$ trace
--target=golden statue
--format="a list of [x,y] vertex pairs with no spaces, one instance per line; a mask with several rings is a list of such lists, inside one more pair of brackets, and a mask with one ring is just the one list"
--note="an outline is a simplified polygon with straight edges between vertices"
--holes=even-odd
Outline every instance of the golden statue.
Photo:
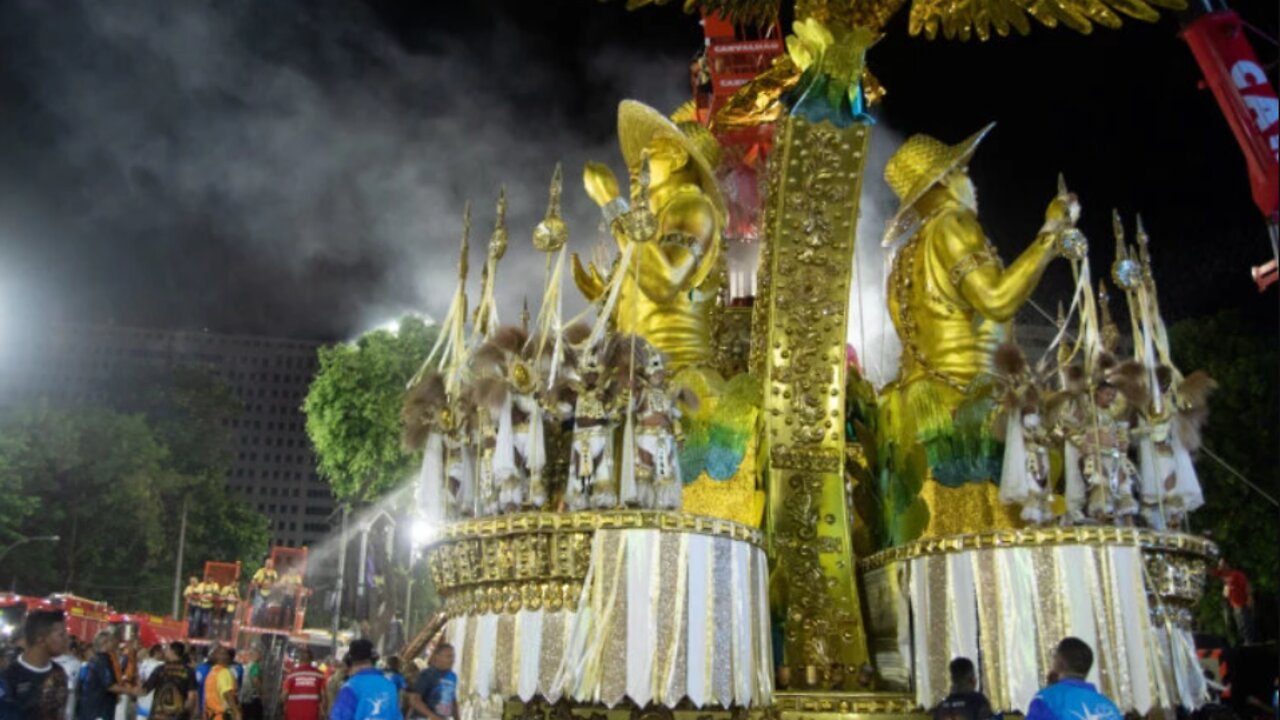
[[1050,261],[1059,256],[1080,257],[1084,251],[1084,237],[1073,229],[1080,205],[1063,187],[1048,207],[1045,222],[1032,244],[1006,268],[978,222],[976,190],[966,171],[968,161],[990,126],[952,147],[926,135],[914,135],[899,148],[886,165],[885,179],[901,201],[900,210],[890,223],[886,243],[902,242],[889,276],[889,311],[903,345],[899,378],[885,390],[886,427],[894,446],[896,486],[888,490],[900,508],[905,494],[918,493],[918,498],[890,535],[898,543],[919,535],[937,536],[1017,525],[1017,516],[999,505],[996,478],[1000,462],[987,420],[986,408],[971,399],[971,385],[991,372],[996,348],[1008,339],[1014,314],[1029,298]]
[[619,283],[611,317],[618,332],[638,334],[664,352],[673,371],[706,363],[712,355],[709,315],[719,287],[719,274],[714,272],[721,259],[721,233],[726,217],[724,200],[716,184],[714,170],[720,159],[720,148],[712,135],[696,122],[677,125],[646,105],[628,99],[619,106],[618,131],[622,153],[630,175],[630,200],[623,197],[613,173],[601,163],[588,163],[583,173],[586,190],[602,211],[626,264],[617,261],[612,269],[602,269],[573,257],[574,282],[589,300],[607,305],[613,281]]

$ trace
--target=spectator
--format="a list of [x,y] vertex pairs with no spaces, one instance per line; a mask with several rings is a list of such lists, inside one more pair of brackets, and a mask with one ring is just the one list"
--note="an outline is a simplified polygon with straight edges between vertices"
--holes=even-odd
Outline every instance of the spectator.
[[204,718],[204,703],[205,687],[207,679],[213,667],[213,651],[217,650],[216,646],[210,650],[210,651],[203,661],[196,666],[194,672],[194,678],[196,686],[197,696],[197,709],[198,717]]
[[66,706],[65,720],[74,720],[77,687],[82,664],[81,655],[83,651],[76,637],[70,637],[66,652],[54,659],[62,668],[67,677],[68,695]]
[[447,643],[441,643],[434,648],[428,661],[428,667],[420,672],[415,682],[414,691],[409,697],[410,707],[414,718],[429,720],[450,720],[457,717],[456,696],[457,676],[452,670],[455,657],[454,647]]
[[329,718],[339,692],[345,683],[350,672],[351,662],[349,653],[343,659],[341,665],[337,666],[326,682],[324,694],[322,700],[322,714],[323,718]]
[[1231,609],[1241,644],[1250,645],[1257,642],[1254,620],[1254,600],[1250,583],[1247,576],[1240,569],[1231,568],[1225,558],[1221,558],[1216,569],[1210,571],[1223,582],[1223,594]]
[[977,691],[977,678],[974,663],[967,657],[957,657],[951,661],[949,668],[951,684],[950,693],[933,711],[933,720],[985,720],[993,715],[989,700],[985,695]]
[[352,641],[349,651],[351,675],[339,692],[330,714],[330,720],[401,720],[396,688],[386,676],[374,667],[373,643],[366,639]]
[[197,708],[197,689],[194,673],[187,665],[186,648],[182,642],[173,642],[163,649],[163,664],[151,672],[144,683],[143,690],[150,694],[150,720],[188,720]]
[[[144,685],[153,672],[164,665],[165,649],[163,645],[156,644],[142,654],[138,661],[138,667],[137,680],[140,685]],[[139,696],[137,702],[137,717],[142,718],[149,717],[153,699],[152,693],[148,692]]]
[[237,686],[231,666],[232,660],[230,649],[224,646],[218,646],[212,651],[213,664],[204,685],[204,720],[238,720],[240,713],[237,697]]
[[64,668],[53,660],[66,652],[68,644],[65,615],[61,612],[35,611],[29,614],[24,624],[23,637],[26,647],[0,674],[0,720],[63,720],[66,712],[68,693],[68,682]]
[[387,658],[384,664],[385,668],[384,674],[392,683],[396,688],[398,701],[402,716],[406,710],[407,698],[407,682],[402,670],[401,659],[394,655]]
[[284,680],[282,692],[282,702],[285,714],[285,720],[320,720],[321,702],[325,679],[322,673],[312,665],[312,656],[310,650],[303,648],[298,655],[298,663]]
[[120,696],[130,691],[117,671],[116,663],[111,654],[115,652],[117,643],[111,630],[101,630],[93,640],[93,657],[87,664],[87,669],[80,687],[77,719],[81,720],[111,720],[115,717],[116,706]]
[[262,720],[263,716],[262,689],[262,676],[259,650],[250,649],[245,653],[244,676],[241,681],[239,698],[244,720]]
[[1055,678],[1054,684],[1041,690],[1034,698],[1026,715],[1026,720],[1077,720],[1084,717],[1093,720],[1122,720],[1123,715],[1115,705],[1086,680],[1093,663],[1092,649],[1080,639],[1068,636],[1059,643],[1053,655],[1051,677]]

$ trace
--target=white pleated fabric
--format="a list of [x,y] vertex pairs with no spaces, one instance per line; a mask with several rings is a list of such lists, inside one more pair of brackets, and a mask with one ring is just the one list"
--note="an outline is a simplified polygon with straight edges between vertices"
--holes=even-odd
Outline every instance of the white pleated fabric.
[[1190,633],[1167,622],[1153,622],[1141,548],[1124,545],[1063,545],[1051,547],[995,547],[913,558],[887,570],[904,573],[898,610],[899,646],[910,670],[916,701],[925,708],[935,705],[947,692],[946,664],[955,657],[968,657],[979,665],[978,678],[998,686],[981,688],[1000,706],[995,710],[1026,712],[1048,673],[1049,648],[1066,636],[1078,637],[1094,648],[1095,662],[1088,679],[1123,710],[1146,714],[1155,708],[1198,707],[1208,699]]
[[445,475],[443,438],[437,431],[429,434],[425,447],[423,460],[415,490],[415,498],[419,512],[426,521],[434,526],[443,521],[445,516],[444,475]]
[[1012,548],[995,554],[998,581],[1002,591],[999,600],[1006,624],[1000,636],[1004,664],[1004,678],[1006,694],[1016,708],[1028,708],[1041,684],[1042,673],[1038,665],[1038,643],[1043,641],[1038,637],[1035,606],[1038,601],[1030,548]]
[[637,530],[627,538],[627,609],[626,695],[641,707],[646,706],[653,697],[654,651],[656,646],[658,573],[657,565],[659,532],[655,530]]
[[935,682],[943,682],[941,678],[936,679],[932,677],[931,663],[926,660],[930,657],[930,648],[945,645],[945,652],[949,657],[953,653],[947,640],[930,639],[928,629],[933,627],[933,609],[930,605],[928,590],[928,557],[918,557],[909,561],[909,593],[913,623],[913,635],[912,656],[916,658],[914,675],[916,695],[919,704],[923,707],[934,707],[939,692],[944,692],[944,688],[935,686]]
[[517,635],[519,654],[518,677],[516,685],[517,695],[522,701],[527,702],[537,695],[542,644],[542,633],[544,621],[544,613],[536,611],[523,610],[517,613],[516,620],[518,626]]
[[973,565],[971,559],[960,554],[946,556],[946,567],[948,575],[948,593],[951,599],[949,628],[950,632],[950,646],[953,656],[975,658],[979,657],[978,636],[978,616]]
[[638,705],[658,704],[671,709],[686,699],[697,707],[757,707],[771,704],[773,663],[768,603],[768,575],[766,554],[757,546],[725,537],[655,530],[599,530],[593,539],[591,561],[576,608],[562,611],[522,610],[512,615],[487,614],[452,618],[445,632],[458,651],[459,699],[464,704],[512,696],[526,702],[540,696],[555,703],[561,697],[613,707],[627,698]]

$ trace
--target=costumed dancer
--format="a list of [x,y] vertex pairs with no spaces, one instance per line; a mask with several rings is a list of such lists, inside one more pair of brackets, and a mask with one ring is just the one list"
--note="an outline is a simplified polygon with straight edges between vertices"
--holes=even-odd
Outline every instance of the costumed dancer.
[[1141,367],[1131,362],[1120,363],[1111,353],[1103,352],[1096,358],[1096,370],[1069,420],[1066,438],[1078,453],[1080,473],[1087,489],[1087,501],[1085,512],[1090,519],[1097,522],[1117,521],[1130,523],[1139,510],[1136,492],[1139,481],[1138,471],[1129,456],[1131,437],[1129,418],[1134,408],[1142,407],[1145,399],[1145,389],[1141,380]]
[[423,462],[415,492],[418,512],[429,524],[453,516],[468,516],[474,513],[474,475],[468,462],[470,419],[464,408],[468,404],[459,401],[467,396],[461,387],[467,311],[466,283],[467,279],[471,213],[469,201],[465,206],[458,266],[458,279],[454,295],[437,339],[422,366],[410,382],[402,414],[405,447],[423,451]]
[[438,522],[454,514],[455,510],[446,483],[444,438],[447,431],[445,424],[448,418],[444,378],[438,371],[430,371],[409,390],[401,415],[404,424],[403,445],[410,450],[423,449],[423,461],[415,487],[415,503],[421,516],[429,522]]
[[1200,428],[1207,416],[1207,400],[1217,384],[1201,370],[1186,378],[1172,365],[1164,323],[1160,313],[1148,246],[1149,239],[1139,215],[1137,219],[1137,249],[1125,246],[1123,224],[1118,212],[1113,212],[1113,223],[1116,240],[1116,260],[1112,267],[1112,278],[1126,293],[1133,327],[1135,360],[1144,366],[1153,391],[1148,404],[1141,409],[1137,431],[1142,494],[1143,514],[1150,526],[1162,529],[1183,524],[1186,514],[1203,505],[1203,496],[1191,456],[1199,448]]
[[476,350],[472,358],[477,396],[482,409],[496,418],[492,467],[494,485],[498,496],[499,509],[504,512],[513,512],[523,507],[528,500],[530,481],[530,458],[534,460],[540,475],[545,462],[545,453],[532,447],[534,439],[540,443],[543,432],[533,432],[534,419],[541,423],[536,397],[537,385],[534,363],[521,354],[530,346],[528,334],[523,327],[505,326],[495,330],[490,340]]
[[565,495],[566,508],[572,511],[583,510],[590,506],[599,509],[613,508],[619,503],[614,462],[614,437],[618,422],[611,374],[604,362],[608,347],[592,346],[582,350],[577,366],[578,377],[574,383],[574,423],[572,440],[571,471]]
[[997,429],[1003,429],[1005,446],[999,496],[1002,503],[1020,505],[1022,519],[1033,524],[1042,524],[1054,519],[1048,447],[1051,440],[1047,423],[1042,421],[1041,394],[1024,356],[1016,345],[1004,344],[996,350],[994,363],[1005,419],[1003,425],[997,424]]
[[636,438],[638,467],[639,504],[643,507],[674,510],[681,508],[683,487],[676,443],[676,438],[680,413],[676,400],[667,383],[664,357],[660,351],[646,343],[645,360],[638,388],[636,410],[638,425]]

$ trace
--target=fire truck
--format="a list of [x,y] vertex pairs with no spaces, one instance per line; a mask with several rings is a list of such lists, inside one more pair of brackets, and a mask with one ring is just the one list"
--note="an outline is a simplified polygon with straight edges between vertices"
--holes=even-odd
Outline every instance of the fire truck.
[[139,638],[144,646],[186,639],[186,629],[183,623],[173,618],[144,613],[116,613],[107,602],[88,599],[70,594],[55,594],[44,598],[5,593],[0,595],[0,641],[9,641],[17,638],[27,614],[34,611],[62,611],[65,615],[68,634],[82,642],[90,643],[101,630],[114,630],[121,639]]

